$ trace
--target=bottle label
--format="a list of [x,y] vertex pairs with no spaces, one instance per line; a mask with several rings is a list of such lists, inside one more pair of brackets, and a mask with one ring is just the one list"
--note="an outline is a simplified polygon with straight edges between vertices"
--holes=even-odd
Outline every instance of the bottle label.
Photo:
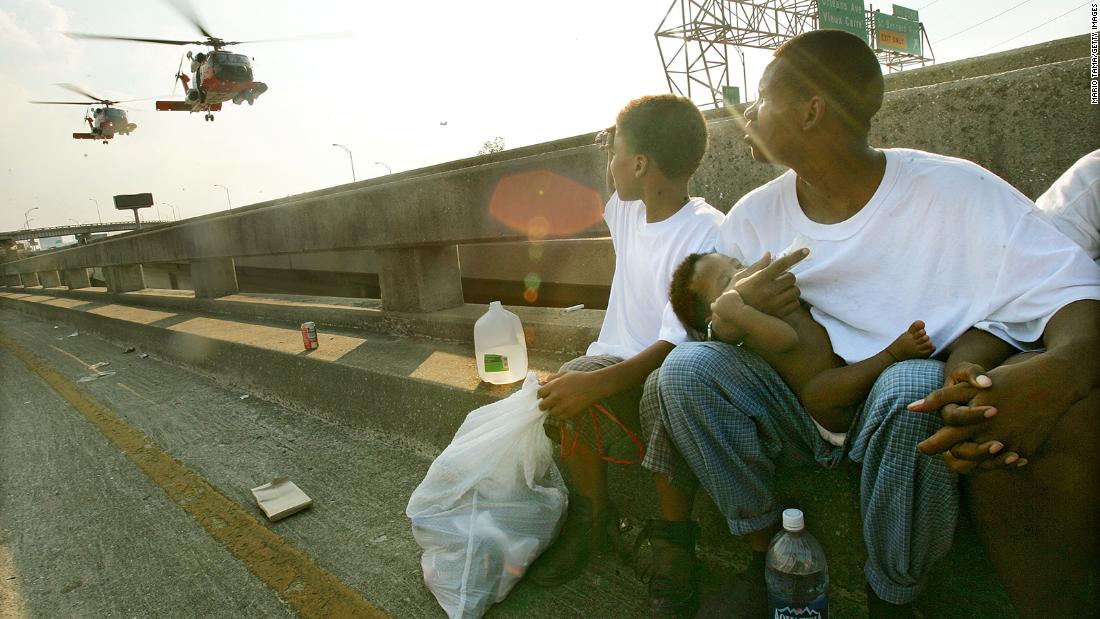
[[828,619],[828,596],[824,593],[808,604],[799,606],[778,598],[769,593],[768,598],[769,610],[768,619]]
[[508,371],[508,360],[506,356],[494,354],[486,354],[484,357],[484,371],[489,372],[497,372]]

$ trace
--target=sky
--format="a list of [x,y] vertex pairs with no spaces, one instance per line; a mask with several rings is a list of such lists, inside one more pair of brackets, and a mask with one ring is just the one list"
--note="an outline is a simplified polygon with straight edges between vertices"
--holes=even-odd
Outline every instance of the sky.
[[[131,219],[130,213],[113,210],[112,195],[152,192],[159,206],[142,212],[143,218],[185,218],[351,182],[349,155],[333,143],[350,148],[358,181],[471,156],[498,135],[509,149],[595,131],[613,123],[617,110],[634,97],[669,92],[654,36],[673,0],[473,0],[421,0],[417,3],[339,0],[190,0],[209,30],[223,39],[246,40],[334,32],[349,33],[342,38],[250,44],[230,48],[253,57],[254,76],[270,88],[253,106],[226,104],[211,124],[199,114],[153,111],[153,100],[123,104],[137,130],[106,145],[94,140],[73,140],[70,133],[85,130],[83,107],[31,105],[28,100],[80,100],[54,83],[70,82],[106,99],[163,98],[171,93],[173,76],[187,47],[69,39],[62,31],[176,39],[200,39],[200,34],[165,0],[0,0],[0,114],[5,128],[0,143],[0,231],[67,224]],[[1076,0],[914,0],[903,5],[919,11],[939,63],[1086,33],[1089,29],[1089,3]],[[750,99],[771,51],[746,50],[746,68]],[[733,83],[740,85],[741,67],[735,64]]]

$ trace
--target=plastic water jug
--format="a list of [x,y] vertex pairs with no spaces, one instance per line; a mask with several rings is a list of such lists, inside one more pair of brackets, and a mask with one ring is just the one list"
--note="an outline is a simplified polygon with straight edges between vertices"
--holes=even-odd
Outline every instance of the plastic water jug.
[[528,362],[525,338],[520,319],[513,313],[503,308],[499,301],[490,302],[489,311],[478,319],[474,327],[474,335],[476,362],[479,375],[482,380],[494,384],[508,384],[524,379],[528,370]]

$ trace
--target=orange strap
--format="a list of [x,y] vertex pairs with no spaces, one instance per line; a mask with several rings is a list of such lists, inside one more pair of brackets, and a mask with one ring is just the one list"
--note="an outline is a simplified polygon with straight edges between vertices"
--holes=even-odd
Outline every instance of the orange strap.
[[[588,416],[593,426],[596,436],[596,449],[603,461],[621,464],[639,464],[644,458],[645,452],[644,447],[639,437],[631,431],[607,409],[602,405],[596,402],[588,412]],[[603,454],[602,434],[597,412],[602,414],[621,428],[624,432],[634,443],[638,451],[637,460],[632,460],[613,458]],[[562,458],[566,459],[572,457],[579,443],[580,431],[574,427],[572,445],[566,451],[565,434],[565,426],[559,426],[560,434],[560,451]]]

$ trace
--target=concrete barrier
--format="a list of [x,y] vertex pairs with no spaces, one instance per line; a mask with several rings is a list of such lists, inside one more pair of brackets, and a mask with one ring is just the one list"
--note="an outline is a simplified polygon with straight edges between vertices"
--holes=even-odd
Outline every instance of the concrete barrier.
[[[6,274],[26,275],[20,283],[38,285],[36,273],[95,267],[123,268],[129,276],[108,280],[113,290],[124,291],[143,287],[133,269],[149,263],[198,263],[191,285],[203,296],[234,292],[234,283],[223,261],[232,259],[244,268],[284,259],[293,269],[326,263],[321,269],[341,268],[342,259],[353,272],[374,273],[387,309],[426,312],[463,303],[462,280],[513,281],[534,275],[543,281],[584,286],[609,285],[612,263],[607,241],[542,246],[551,259],[533,260],[532,247],[521,242],[554,238],[595,238],[607,235],[602,221],[581,230],[562,231],[535,229],[502,220],[490,207],[500,183],[525,175],[546,173],[593,196],[603,196],[603,155],[590,145],[591,134],[400,174],[378,181],[354,183],[102,240],[84,247],[49,252],[3,264]],[[892,89],[872,129],[874,145],[918,148],[977,161],[1034,198],[1080,155],[1100,147],[1100,108],[1088,104],[1088,58],[1065,59],[1087,51],[1083,36],[1014,51],[911,71],[888,79]],[[752,163],[734,108],[710,113],[711,145],[691,189],[724,211],[743,195],[781,172],[778,168]]]

